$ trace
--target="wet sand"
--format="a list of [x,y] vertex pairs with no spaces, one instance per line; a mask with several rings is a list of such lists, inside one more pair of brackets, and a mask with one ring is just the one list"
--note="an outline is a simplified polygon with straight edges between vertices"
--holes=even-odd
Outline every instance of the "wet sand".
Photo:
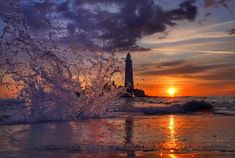
[[201,115],[172,115],[150,116],[124,116],[120,118],[75,121],[71,122],[65,122],[47,123],[4,126],[0,126],[0,157],[67,157],[71,158],[76,157],[141,157],[186,158],[191,157],[210,158],[235,157],[235,116],[227,116],[207,114]]

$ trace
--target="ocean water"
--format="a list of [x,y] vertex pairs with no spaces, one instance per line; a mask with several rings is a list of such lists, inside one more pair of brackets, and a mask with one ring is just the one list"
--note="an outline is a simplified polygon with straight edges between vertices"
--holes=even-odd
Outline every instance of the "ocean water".
[[93,119],[83,119],[75,121],[51,122],[43,122],[33,123],[21,122],[21,124],[11,122],[11,123],[4,121],[12,115],[19,115],[25,111],[22,101],[12,100],[1,100],[1,106],[0,147],[0,157],[66,157],[70,158],[77,157],[164,157],[175,158],[198,157],[217,158],[226,157],[228,158],[235,157],[235,97],[231,96],[229,97],[180,97],[176,98],[158,97],[134,98],[121,98],[114,104],[118,107],[116,111],[106,117]]
[[[198,112],[202,111],[207,112],[212,114],[231,115],[235,115],[235,96],[212,96],[208,97],[202,96],[204,97],[155,97],[139,98],[135,98],[131,101],[133,107],[154,110],[156,111],[156,112],[152,114],[176,113],[184,113],[189,114],[193,112]],[[157,111],[159,109],[159,113]]]

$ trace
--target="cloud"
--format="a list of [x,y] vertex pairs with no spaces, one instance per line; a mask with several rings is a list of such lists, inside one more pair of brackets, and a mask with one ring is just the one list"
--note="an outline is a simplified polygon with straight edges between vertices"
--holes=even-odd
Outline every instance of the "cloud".
[[161,67],[162,66],[175,66],[180,65],[186,62],[186,60],[178,60],[174,61],[166,62],[160,64],[159,66]]
[[229,35],[234,35],[235,33],[235,28],[232,29],[228,31]]
[[229,1],[232,1],[230,0],[204,0],[204,6],[205,8],[210,7],[215,7],[222,6],[228,9],[230,9],[229,6]]
[[[45,19],[45,17],[55,16],[51,23],[57,23],[61,26],[65,25],[62,31],[58,30],[56,32],[66,32],[65,36],[60,38],[65,42],[77,43],[85,48],[101,48],[103,47],[108,50],[115,49],[127,49],[131,47],[134,49],[138,49],[141,47],[136,44],[136,41],[146,36],[165,31],[168,26],[175,26],[177,20],[188,20],[192,21],[195,20],[197,13],[197,7],[193,5],[195,0],[187,0],[179,4],[177,8],[165,11],[162,7],[154,2],[154,0],[99,0],[75,0],[69,1],[58,2],[54,1],[28,2],[21,2],[20,9],[25,14],[29,27],[36,31],[45,30],[47,26]],[[1,7],[4,4],[0,4],[0,9]],[[60,24],[61,21],[64,24]]]
[[[207,74],[201,75],[197,75],[191,76],[192,77],[191,78],[204,80],[208,80],[213,81],[211,80],[222,81],[232,81],[235,85],[235,74],[233,72],[235,71],[235,67],[230,67],[232,68],[225,68],[218,71],[218,70],[215,72],[211,72]],[[188,77],[190,78],[190,77],[189,75]]]
[[168,76],[173,75],[179,75],[188,74],[192,74],[205,71],[206,70],[212,69],[215,67],[212,65],[201,66],[191,65],[186,65],[182,66],[179,66],[181,67],[167,69],[159,70],[145,70],[145,71],[140,73],[140,75],[170,75]]
[[[234,38],[235,36],[232,32],[232,29],[233,29],[235,24],[235,20],[231,21],[221,22],[219,23],[202,26],[194,25],[186,28],[183,26],[177,28],[169,33],[168,34],[167,38],[163,38],[159,40],[159,37],[163,36],[160,34],[155,34],[151,36],[148,36],[143,38],[139,41],[140,45],[153,48],[170,45],[176,45],[181,44],[181,45],[190,43],[201,42],[205,42],[209,40],[211,41],[214,40],[224,40],[224,38]],[[226,30],[231,30],[228,35],[228,31]]]
[[233,59],[234,55],[232,54],[222,54],[214,58],[212,55],[203,55],[200,57],[194,59],[188,60],[176,60],[163,62],[155,63],[151,64],[151,63],[144,65],[137,69],[136,70],[136,74],[139,76],[145,75],[146,76],[175,76],[183,78],[191,78],[207,80],[212,79],[210,80],[229,79],[234,78],[235,80],[235,75],[232,75],[235,70],[235,62],[227,58],[232,57]]
[[[210,54],[235,54],[235,51],[214,50],[192,50],[192,49],[190,50],[189,48],[193,47],[193,46],[197,48],[196,46],[204,46],[204,45],[200,43],[201,44],[192,44],[181,46],[181,48],[187,48],[185,49],[181,49],[178,47],[163,48],[159,48],[159,49],[156,48],[152,49],[156,51],[167,52],[165,53],[170,52],[178,53],[181,52],[196,53],[200,54],[199,53],[207,54],[205,53]],[[213,43],[208,43],[210,44],[206,43],[207,44],[203,43],[206,45],[212,44]]]

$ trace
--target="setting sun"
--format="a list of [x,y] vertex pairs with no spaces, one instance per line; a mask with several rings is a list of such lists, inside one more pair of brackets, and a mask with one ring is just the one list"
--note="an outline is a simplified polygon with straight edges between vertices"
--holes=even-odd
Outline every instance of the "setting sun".
[[176,90],[174,87],[169,87],[171,88],[168,88],[167,92],[169,96],[175,96]]

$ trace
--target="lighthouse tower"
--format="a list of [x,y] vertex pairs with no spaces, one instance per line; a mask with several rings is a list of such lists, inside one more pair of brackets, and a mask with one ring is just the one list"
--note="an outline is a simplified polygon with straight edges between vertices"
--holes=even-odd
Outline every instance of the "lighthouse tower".
[[125,86],[127,90],[128,93],[132,96],[134,96],[134,89],[133,74],[132,61],[130,52],[130,50],[126,56],[125,65]]

